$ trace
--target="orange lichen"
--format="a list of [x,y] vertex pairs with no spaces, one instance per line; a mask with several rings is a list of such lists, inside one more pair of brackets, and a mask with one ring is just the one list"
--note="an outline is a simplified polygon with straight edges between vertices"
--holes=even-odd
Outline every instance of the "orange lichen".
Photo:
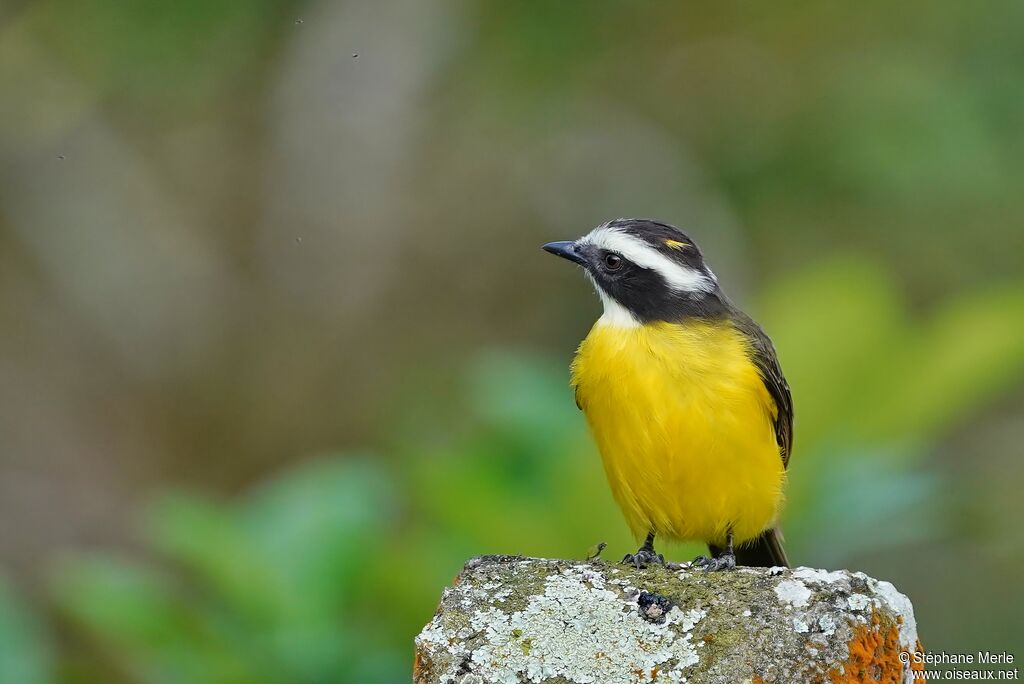
[[[900,684],[904,678],[904,665],[900,658],[903,649],[899,640],[898,622],[887,621],[883,623],[875,613],[870,624],[857,627],[848,645],[849,657],[842,669],[836,668],[828,672],[828,679],[833,684]],[[922,669],[921,664],[912,664],[911,668],[916,672]],[[915,679],[915,683],[923,681]]]
[[413,667],[413,681],[416,682],[425,681],[426,677],[426,667],[420,651],[418,649],[415,653]]
[[[911,670],[915,672],[924,672],[924,662],[911,662]],[[919,653],[923,652],[923,647],[919,639],[915,643],[915,652]],[[915,684],[921,684],[925,682],[924,678],[914,677]]]

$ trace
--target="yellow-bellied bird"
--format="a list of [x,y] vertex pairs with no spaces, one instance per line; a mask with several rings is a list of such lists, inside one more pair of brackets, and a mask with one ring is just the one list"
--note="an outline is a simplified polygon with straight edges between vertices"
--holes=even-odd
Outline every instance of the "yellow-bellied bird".
[[753,320],[730,303],[694,241],[674,226],[648,219],[616,219],[598,227],[578,240],[545,244],[545,250],[579,264],[592,281],[605,309],[578,350],[570,371],[578,407],[584,412],[599,449],[611,490],[641,548],[622,561],[640,566],[665,561],[654,549],[654,537],[707,542],[711,557],[699,557],[694,564],[708,570],[727,570],[739,565],[788,566],[777,527],[792,439],[793,412],[791,395],[770,339]]

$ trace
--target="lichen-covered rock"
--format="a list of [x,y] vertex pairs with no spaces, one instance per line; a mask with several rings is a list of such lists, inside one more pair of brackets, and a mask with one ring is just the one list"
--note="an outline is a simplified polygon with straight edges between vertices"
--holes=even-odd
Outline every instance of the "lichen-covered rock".
[[901,652],[920,650],[911,603],[889,583],[846,571],[740,568],[733,572],[709,574],[698,570],[654,568],[638,570],[622,565],[486,555],[469,561],[451,588],[445,589],[438,612],[416,639],[415,684],[514,684],[525,682],[608,684],[648,682],[775,683],[913,682],[913,672],[900,659]]

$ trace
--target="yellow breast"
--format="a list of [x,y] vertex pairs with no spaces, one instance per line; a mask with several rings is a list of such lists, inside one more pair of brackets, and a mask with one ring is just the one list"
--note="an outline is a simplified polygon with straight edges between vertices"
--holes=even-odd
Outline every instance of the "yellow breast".
[[776,521],[785,474],[772,423],[777,409],[752,362],[746,339],[728,323],[695,321],[679,324],[655,323],[626,329],[597,323],[581,345],[572,366],[572,382],[599,449],[611,488],[634,534],[640,539],[652,530],[662,537],[697,540],[721,544],[731,528],[738,543],[751,539]]

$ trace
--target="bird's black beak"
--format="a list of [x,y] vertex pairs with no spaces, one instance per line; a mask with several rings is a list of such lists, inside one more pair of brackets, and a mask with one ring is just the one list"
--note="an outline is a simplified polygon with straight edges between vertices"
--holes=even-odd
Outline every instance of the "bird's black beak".
[[587,263],[585,258],[578,252],[574,241],[559,241],[548,243],[543,245],[543,249],[548,252],[585,266]]

